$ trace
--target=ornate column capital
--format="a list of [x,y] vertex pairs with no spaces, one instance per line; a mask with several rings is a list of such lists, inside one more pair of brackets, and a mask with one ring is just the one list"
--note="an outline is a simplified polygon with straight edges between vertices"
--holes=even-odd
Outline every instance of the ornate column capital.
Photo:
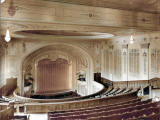
[[114,45],[110,45],[112,46],[109,46],[109,49],[113,49]]
[[122,45],[122,49],[128,49],[128,44],[124,45]]
[[146,43],[148,44],[139,44],[141,45],[141,49],[148,49],[150,44],[151,43]]

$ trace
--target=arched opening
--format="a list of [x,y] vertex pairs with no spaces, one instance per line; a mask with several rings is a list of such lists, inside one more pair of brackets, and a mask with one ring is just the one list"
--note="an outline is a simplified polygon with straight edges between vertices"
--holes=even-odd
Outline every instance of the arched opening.
[[[79,94],[84,95],[92,94],[93,92],[93,60],[91,55],[86,51],[78,46],[73,46],[70,44],[63,44],[63,47],[60,43],[55,45],[50,45],[44,46],[36,50],[35,50],[26,56],[22,64],[22,73],[23,73],[22,77],[21,88],[21,92],[23,93],[24,82],[23,77],[24,79],[24,75],[31,73],[34,80],[33,85],[33,90],[38,93],[52,92],[56,92],[68,90],[72,90],[74,91],[76,90]],[[85,75],[85,81],[83,81],[83,83],[78,81],[78,78],[77,73],[81,73]],[[62,61],[66,64],[58,64],[62,62]]]

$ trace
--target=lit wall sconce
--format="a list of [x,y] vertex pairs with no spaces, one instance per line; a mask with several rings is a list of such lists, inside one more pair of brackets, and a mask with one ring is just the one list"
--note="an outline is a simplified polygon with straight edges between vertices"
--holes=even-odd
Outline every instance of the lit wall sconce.
[[2,3],[6,0],[1,0],[1,4]]
[[10,34],[8,29],[7,29],[5,38],[6,42],[9,42],[11,39]]
[[133,44],[134,42],[134,40],[132,35],[131,33],[130,43]]

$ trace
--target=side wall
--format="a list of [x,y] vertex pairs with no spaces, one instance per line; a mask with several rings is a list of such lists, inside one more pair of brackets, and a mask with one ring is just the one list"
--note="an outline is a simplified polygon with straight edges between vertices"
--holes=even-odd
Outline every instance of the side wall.
[[134,42],[133,44],[129,44],[130,36],[126,37],[121,37],[106,41],[103,41],[102,44],[103,46],[101,58],[102,66],[101,65],[102,71],[102,78],[104,78],[113,81],[129,81],[144,80],[148,80],[156,77],[160,78],[160,51],[159,47],[160,45],[159,34],[157,31],[157,34],[153,33],[152,34],[138,35],[134,35]]

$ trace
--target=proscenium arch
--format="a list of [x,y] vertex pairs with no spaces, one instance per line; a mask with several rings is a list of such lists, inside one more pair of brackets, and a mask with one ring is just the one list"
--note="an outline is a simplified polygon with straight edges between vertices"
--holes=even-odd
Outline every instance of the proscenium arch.
[[20,95],[23,95],[24,91],[23,88],[24,90],[24,86],[23,71],[23,67],[22,69],[23,64],[27,57],[33,53],[34,52],[42,48],[49,46],[63,46],[63,47],[71,49],[74,52],[75,51],[80,54],[82,54],[86,59],[87,57],[88,62],[88,66],[89,70],[88,75],[88,79],[87,84],[88,94],[92,94],[93,92],[93,87],[94,71],[94,59],[91,52],[90,53],[89,49],[85,48],[84,46],[73,43],[57,42],[50,42],[46,43],[41,43],[33,45],[32,48],[26,50],[26,52],[21,54],[22,55],[18,55],[20,56],[19,63],[18,61],[20,68],[18,80],[19,85],[18,85],[20,88]]

